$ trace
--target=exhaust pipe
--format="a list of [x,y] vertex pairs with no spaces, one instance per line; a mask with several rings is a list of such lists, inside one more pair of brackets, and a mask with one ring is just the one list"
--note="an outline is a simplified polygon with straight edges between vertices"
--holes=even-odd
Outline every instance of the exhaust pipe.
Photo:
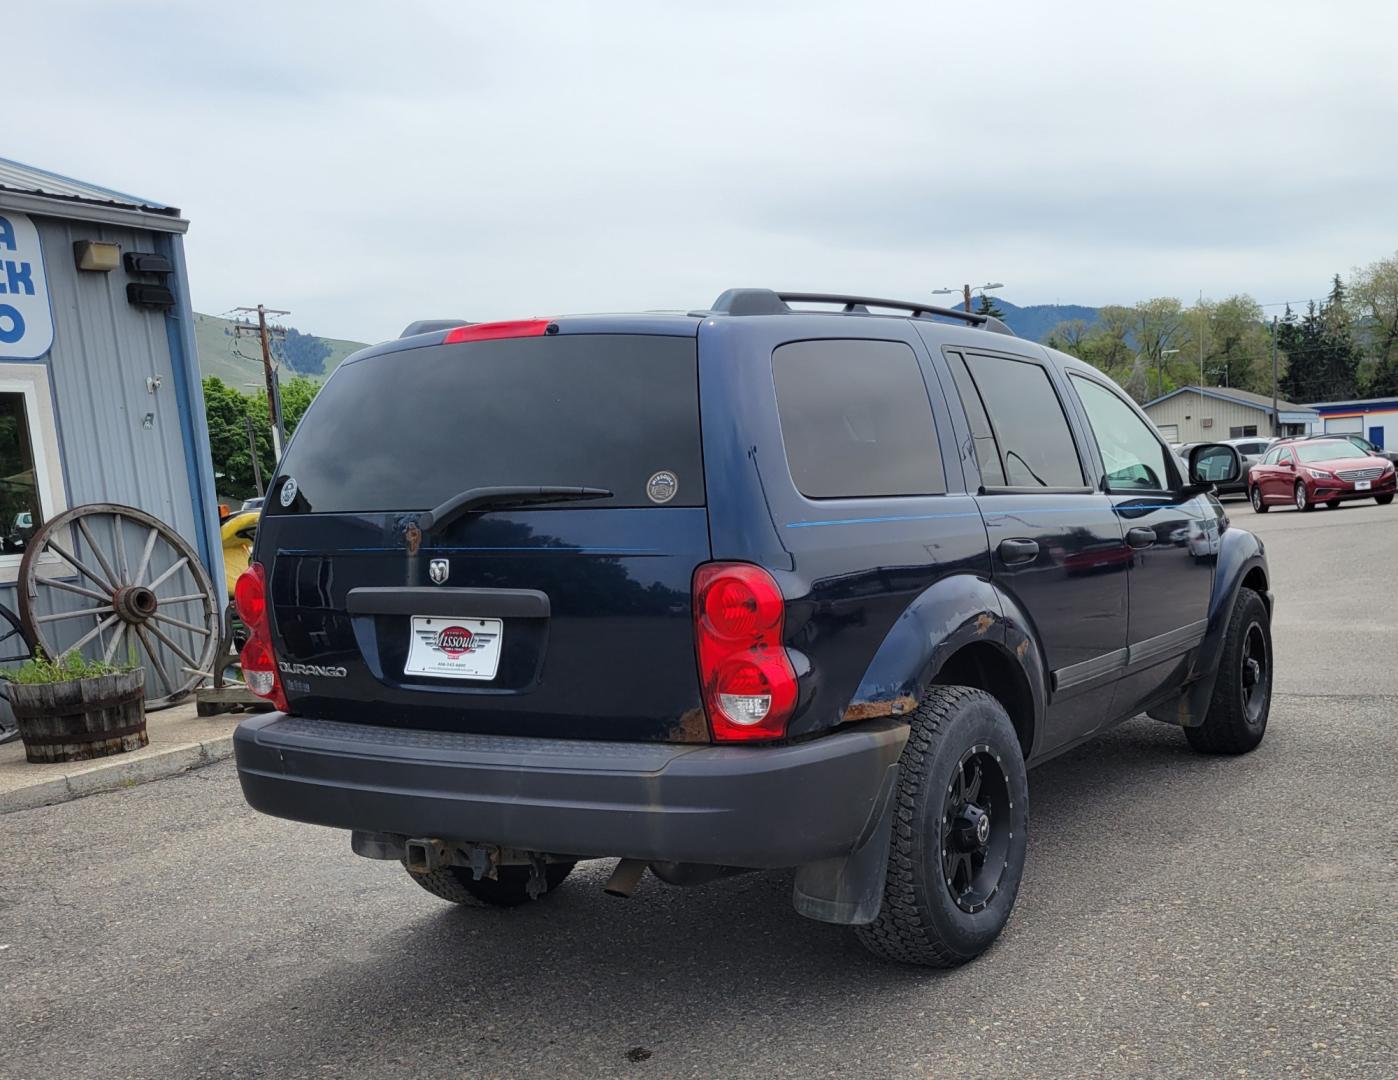
[[613,896],[628,898],[632,895],[647,867],[646,861],[624,858],[619,860],[604,888],[605,893]]

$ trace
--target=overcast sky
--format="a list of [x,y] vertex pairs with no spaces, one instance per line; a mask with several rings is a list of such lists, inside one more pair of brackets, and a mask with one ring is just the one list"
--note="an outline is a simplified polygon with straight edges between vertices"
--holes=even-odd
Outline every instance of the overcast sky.
[[5,3],[5,123],[0,155],[182,207],[192,223],[187,242],[195,308],[213,313],[257,301],[292,310],[291,324],[322,335],[379,341],[418,317],[502,318],[581,311],[704,306],[726,286],[750,285],[916,297],[941,286],[1000,281],[1015,304],[1132,302],[1145,296],[1249,293],[1264,303],[1321,295],[1331,274],[1393,253],[1398,244],[1398,4],[1261,2],[904,4],[696,0],[690,3],[357,2]]

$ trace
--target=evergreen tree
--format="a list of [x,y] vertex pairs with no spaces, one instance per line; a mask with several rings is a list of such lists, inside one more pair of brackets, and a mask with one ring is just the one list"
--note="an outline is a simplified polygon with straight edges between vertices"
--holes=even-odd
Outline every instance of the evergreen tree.
[[989,316],[1000,319],[1004,319],[1004,312],[995,304],[994,300],[988,293],[982,292],[980,295],[980,300],[979,305],[976,309],[976,313]]

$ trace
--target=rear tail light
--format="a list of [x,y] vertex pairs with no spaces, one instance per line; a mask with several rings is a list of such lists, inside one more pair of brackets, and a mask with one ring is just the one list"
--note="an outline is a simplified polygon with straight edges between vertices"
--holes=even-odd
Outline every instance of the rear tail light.
[[270,700],[282,711],[288,711],[288,703],[278,675],[276,659],[272,646],[266,596],[265,571],[261,564],[253,562],[236,581],[234,592],[235,606],[248,631],[248,639],[242,650],[240,659],[245,681],[250,691],[259,696]]
[[705,708],[714,738],[719,741],[771,740],[783,737],[797,699],[796,674],[782,642],[785,602],[776,581],[761,567],[738,563],[711,563],[697,568],[693,585],[696,649]]
[[449,344],[522,337],[543,336],[549,332],[553,320],[547,319],[534,319],[481,323],[458,327],[447,332],[443,344]]

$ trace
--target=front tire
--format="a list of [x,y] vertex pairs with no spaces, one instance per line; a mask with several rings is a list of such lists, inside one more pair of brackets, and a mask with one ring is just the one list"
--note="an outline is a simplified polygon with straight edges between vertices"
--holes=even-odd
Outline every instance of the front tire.
[[1265,513],[1270,509],[1264,501],[1259,487],[1254,485],[1251,489],[1249,495],[1254,512],[1261,514]]
[[901,758],[886,881],[879,916],[856,931],[861,943],[878,957],[903,963],[944,968],[958,966],[978,956],[995,940],[1008,920],[1023,875],[1027,838],[1027,775],[1016,732],[1001,703],[981,690],[957,686],[933,686],[912,716],[911,731]]
[[1305,512],[1312,512],[1315,508],[1315,504],[1309,500],[1308,493],[1305,487],[1304,483],[1298,481],[1295,486],[1294,493],[1295,504],[1298,511]]
[[1187,739],[1194,749],[1203,753],[1236,755],[1250,752],[1263,740],[1269,715],[1273,667],[1269,612],[1260,594],[1244,586],[1239,592],[1226,632],[1217,680],[1205,721],[1201,726],[1183,728]]
[[1385,506],[1391,504],[1395,498],[1393,493],[1375,496],[1375,500],[1378,505]]
[[[497,869],[497,878],[476,880],[468,867],[449,866],[425,873],[408,870],[409,876],[423,888],[442,899],[465,906],[486,907],[516,907],[529,902],[528,884],[532,868],[525,866],[502,866]],[[546,891],[540,897],[551,895],[571,872],[575,864],[571,862],[547,863],[545,870]]]

